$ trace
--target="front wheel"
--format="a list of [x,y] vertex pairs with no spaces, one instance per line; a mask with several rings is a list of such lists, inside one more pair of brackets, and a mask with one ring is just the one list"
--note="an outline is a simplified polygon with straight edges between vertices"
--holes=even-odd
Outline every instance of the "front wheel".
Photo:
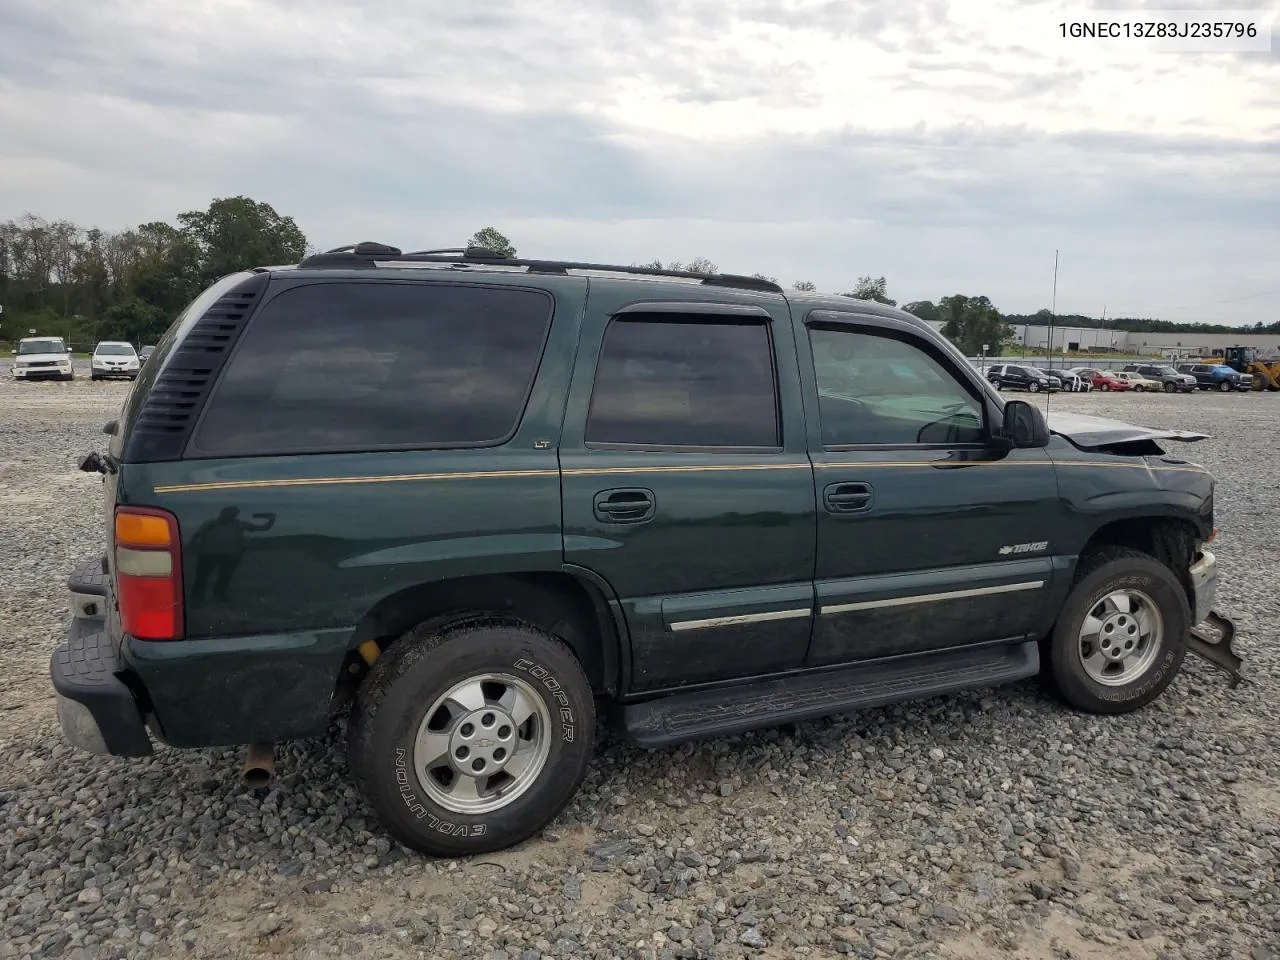
[[1069,705],[1090,713],[1111,714],[1131,712],[1155,700],[1175,678],[1186,652],[1191,613],[1186,593],[1171,570],[1148,555],[1128,548],[1110,548],[1081,561],[1081,568],[1048,642],[1048,677]]
[[1029,392],[1034,393],[1039,392],[1040,388],[1039,384],[1035,382],[1031,382],[1027,388]]
[[595,731],[594,703],[590,685],[573,653],[557,639],[532,627],[508,625],[464,626],[440,632],[427,623],[406,634],[374,663],[360,690],[349,738],[350,765],[359,788],[385,828],[403,844],[430,855],[452,857],[491,852],[518,843],[544,828],[557,815],[581,785],[590,759]]
[[1225,380],[1220,382],[1219,390],[1222,392],[1229,392],[1231,389],[1231,384]]
[[1176,391],[1176,385],[1171,382],[1166,382],[1164,385],[1164,391],[1167,393],[1172,393]]
[[1109,384],[1103,383],[1099,389],[1103,392],[1110,392],[1111,388]]

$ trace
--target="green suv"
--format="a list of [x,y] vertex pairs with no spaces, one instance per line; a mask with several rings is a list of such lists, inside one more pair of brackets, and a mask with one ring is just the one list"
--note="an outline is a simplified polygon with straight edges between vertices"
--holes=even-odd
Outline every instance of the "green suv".
[[1102,714],[1135,710],[1161,694],[1191,648],[1231,665],[1229,629],[1206,641],[1215,587],[1213,477],[1158,444],[1204,436],[1054,413],[998,395],[948,342],[906,312],[846,297],[791,294],[758,278],[499,257],[476,249],[407,254],[379,244],[362,244],[220,279],[181,313],[142,370],[103,453],[88,454],[81,468],[103,472],[109,549],[71,575],[73,620],[50,665],[62,729],[71,743],[98,753],[142,757],[159,741],[178,748],[248,745],[250,781],[265,782],[275,742],[323,735],[335,713],[350,704],[349,767],[369,804],[396,839],[426,853],[454,856],[494,850],[527,838],[551,821],[579,787],[593,751],[597,711],[607,706],[633,741],[659,746],[1044,674],[1069,705]]

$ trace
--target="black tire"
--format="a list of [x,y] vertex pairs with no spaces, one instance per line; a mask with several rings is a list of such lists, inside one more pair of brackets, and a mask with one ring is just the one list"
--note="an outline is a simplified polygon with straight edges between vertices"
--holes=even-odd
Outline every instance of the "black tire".
[[1171,393],[1175,392],[1177,388],[1175,384],[1171,382],[1166,382],[1164,385],[1164,391],[1167,393]]
[[[1082,559],[1074,584],[1047,642],[1044,668],[1051,685],[1068,704],[1082,711],[1100,714],[1117,714],[1135,711],[1159,697],[1177,675],[1185,656],[1192,614],[1185,590],[1169,568],[1145,553],[1127,548],[1110,548]],[[1123,686],[1111,686],[1098,682],[1086,672],[1080,653],[1080,631],[1085,619],[1110,592],[1127,587],[1142,591],[1154,601],[1163,622],[1161,646],[1154,660],[1144,671]]]
[[1104,383],[1099,387],[1100,391],[1105,392],[1110,392],[1111,388],[1109,384]]
[[91,374],[91,380],[95,382],[100,381],[101,377],[100,376]]
[[1219,390],[1222,392],[1229,392],[1232,388],[1231,384],[1227,381],[1224,380],[1220,382]]
[[[550,823],[578,790],[591,758],[595,733],[595,708],[590,684],[573,654],[561,641],[533,627],[483,621],[440,631],[438,624],[426,623],[406,634],[376,661],[360,687],[348,739],[349,763],[355,782],[385,828],[404,845],[432,856],[457,857],[496,851],[527,839]],[[514,675],[541,697],[551,722],[546,732],[550,742],[544,765],[522,793],[495,811],[476,814],[453,812],[433,799],[423,785],[413,760],[415,736],[433,704],[459,682],[486,674]]]
[[1035,382],[1030,382],[1027,387],[1027,390],[1032,393],[1036,393],[1039,392],[1040,388],[1039,384]]

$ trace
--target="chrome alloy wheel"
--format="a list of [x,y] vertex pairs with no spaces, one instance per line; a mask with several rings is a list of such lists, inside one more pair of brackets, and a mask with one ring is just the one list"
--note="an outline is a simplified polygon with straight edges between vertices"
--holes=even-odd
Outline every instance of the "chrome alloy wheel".
[[502,808],[524,793],[537,779],[546,763],[550,747],[551,717],[543,700],[525,680],[504,674],[482,674],[457,683],[435,701],[422,719],[415,741],[413,760],[418,779],[433,801],[451,812],[462,814],[484,814]]
[[1154,601],[1142,591],[1126,588],[1110,592],[1093,607],[1083,621],[1079,634],[1079,655],[1085,671],[1092,680],[1108,686],[1121,686],[1131,682],[1146,672],[1159,655],[1163,641],[1163,619]]

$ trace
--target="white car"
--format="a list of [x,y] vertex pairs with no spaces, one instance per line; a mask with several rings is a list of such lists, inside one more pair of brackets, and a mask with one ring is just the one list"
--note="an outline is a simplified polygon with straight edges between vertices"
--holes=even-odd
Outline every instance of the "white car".
[[74,380],[71,353],[61,337],[32,337],[20,340],[15,350],[10,373],[14,378],[27,380],[56,378],[62,380]]
[[115,377],[126,377],[131,380],[136,380],[141,364],[134,347],[128,342],[103,341],[96,346],[91,361],[91,380],[96,380]]

